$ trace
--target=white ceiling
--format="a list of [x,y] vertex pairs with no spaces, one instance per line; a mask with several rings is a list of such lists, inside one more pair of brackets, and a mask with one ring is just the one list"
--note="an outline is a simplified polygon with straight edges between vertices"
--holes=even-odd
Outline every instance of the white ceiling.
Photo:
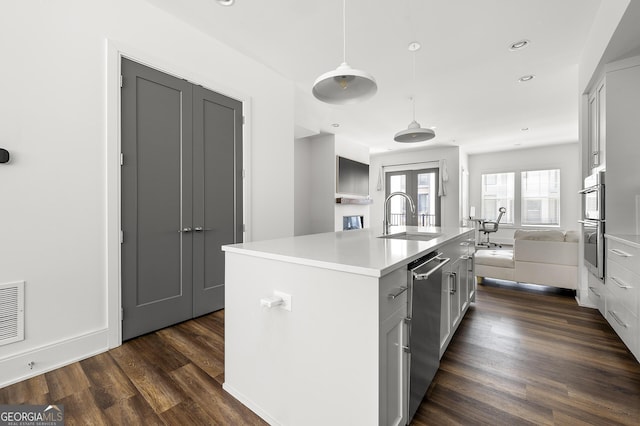
[[[347,0],[347,61],[351,66],[371,73],[378,81],[378,92],[372,99],[356,105],[342,106],[321,105],[328,110],[321,118],[320,129],[369,146],[372,152],[436,145],[458,145],[472,153],[578,141],[578,61],[601,0]],[[336,68],[342,61],[342,0],[236,0],[234,7],[222,7],[214,0],[148,0],[149,2],[200,29],[218,40],[266,65],[297,84],[300,89],[310,94],[313,82],[320,74]],[[411,96],[414,92],[416,101],[416,120],[424,127],[435,126],[436,139],[415,144],[401,144],[393,141],[393,135],[408,125],[412,119]],[[412,55],[407,48],[411,41],[419,41],[423,47],[416,53],[416,85],[413,89]],[[520,51],[509,51],[510,44],[521,39],[531,40],[530,46]],[[518,77],[534,73],[535,79],[527,83],[518,83]]]

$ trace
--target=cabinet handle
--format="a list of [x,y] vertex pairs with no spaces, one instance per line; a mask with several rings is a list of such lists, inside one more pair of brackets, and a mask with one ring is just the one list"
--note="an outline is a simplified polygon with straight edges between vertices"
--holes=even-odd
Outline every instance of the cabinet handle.
[[450,294],[455,294],[457,290],[457,273],[455,272],[451,272],[449,276],[451,277],[449,278],[453,278],[453,285],[452,285],[450,290]]
[[393,300],[399,296],[406,291],[408,287],[406,286],[400,286],[395,293],[389,293],[388,295],[388,299]]
[[601,295],[597,293],[594,287],[589,287],[589,289],[593,294],[599,298],[601,298]]
[[609,309],[609,313],[621,327],[628,328],[627,324],[624,323],[617,315],[614,311],[610,310]]
[[192,232],[192,228],[188,227],[186,227],[180,230],[177,231],[180,233],[188,233]]
[[629,289],[633,287],[625,284],[627,283],[615,277],[611,276],[609,278],[619,287],[623,289]]
[[633,257],[633,255],[625,252],[621,250],[617,249],[609,249],[610,252],[618,256],[623,257]]
[[199,232],[208,231],[212,230],[212,228],[195,227],[194,230],[194,231]]

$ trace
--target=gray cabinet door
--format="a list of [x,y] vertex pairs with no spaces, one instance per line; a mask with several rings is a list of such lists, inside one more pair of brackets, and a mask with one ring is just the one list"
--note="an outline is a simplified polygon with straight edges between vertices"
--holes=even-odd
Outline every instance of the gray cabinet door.
[[123,338],[127,339],[190,318],[192,311],[192,233],[179,231],[192,227],[192,143],[191,126],[182,126],[182,118],[192,116],[192,89],[189,83],[123,58],[122,69],[125,83],[122,90],[122,149],[124,161],[121,169],[122,225],[124,237],[121,256],[122,268]]
[[129,60],[123,58],[122,119],[122,225],[124,236],[121,255],[122,271],[123,339],[129,339],[224,307],[224,258],[220,245],[242,241],[242,103]]
[[240,102],[198,86],[194,86],[194,116],[193,121],[194,153],[194,223],[196,231],[193,236],[194,240],[194,281],[193,302],[194,316],[202,315],[224,307],[224,254],[221,250],[221,245],[242,242],[242,106]]

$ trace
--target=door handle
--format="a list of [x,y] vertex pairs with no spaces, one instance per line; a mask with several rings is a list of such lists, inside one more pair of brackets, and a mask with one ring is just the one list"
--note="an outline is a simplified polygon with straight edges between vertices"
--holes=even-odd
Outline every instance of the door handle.
[[194,231],[199,232],[209,231],[213,229],[211,228],[196,227],[195,226]]
[[188,227],[186,227],[180,230],[177,231],[180,233],[188,233],[192,232],[192,228]]

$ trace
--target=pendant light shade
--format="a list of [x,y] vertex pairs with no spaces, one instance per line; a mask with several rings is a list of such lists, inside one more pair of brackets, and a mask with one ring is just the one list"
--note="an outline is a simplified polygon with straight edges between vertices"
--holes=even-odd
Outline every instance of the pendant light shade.
[[[422,128],[415,118],[415,98],[412,96],[413,114],[413,120],[409,125],[407,129],[402,130],[395,134],[394,139],[396,142],[405,143],[410,143],[426,141],[434,138],[435,134],[434,130],[426,128]],[[414,92],[415,90],[415,52],[420,48],[420,44],[416,42],[412,42],[409,46],[409,50],[413,53],[413,76]]]
[[316,79],[312,91],[313,95],[321,101],[333,104],[349,104],[356,103],[370,98],[377,92],[377,84],[373,76],[364,71],[351,68],[347,63],[342,63],[337,69],[327,72]]
[[395,142],[408,143],[426,141],[435,138],[435,132],[431,129],[421,128],[420,124],[414,120],[409,125],[407,129],[399,131],[394,137]]
[[375,79],[367,72],[351,68],[346,62],[346,0],[343,0],[343,62],[339,67],[318,77],[314,83],[312,91],[313,95],[322,102],[333,104],[353,104],[370,98],[377,92],[377,84]]

